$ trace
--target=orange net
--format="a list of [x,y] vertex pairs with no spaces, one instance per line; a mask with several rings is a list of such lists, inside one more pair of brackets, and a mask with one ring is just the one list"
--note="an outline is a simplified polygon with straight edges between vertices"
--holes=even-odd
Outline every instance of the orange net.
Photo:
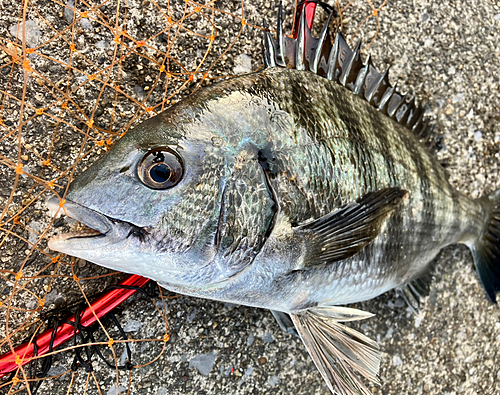
[[[275,27],[276,11],[259,2],[152,0],[104,0],[100,2],[85,0],[25,0],[2,5],[8,22],[0,28],[0,321],[0,353],[8,352],[25,341],[33,341],[36,334],[49,326],[49,311],[83,302],[86,306],[94,295],[120,279],[122,275],[69,256],[57,255],[47,247],[47,240],[55,233],[77,229],[80,224],[49,216],[44,201],[53,194],[63,199],[71,181],[133,126],[165,109],[201,86],[235,74],[258,70],[263,61],[260,53],[263,16]],[[33,393],[41,380],[44,393],[103,393],[102,382],[107,377],[118,388],[123,387],[130,393],[140,378],[141,368],[161,357],[170,334],[163,294],[159,288],[154,299],[141,294],[122,308],[151,312],[151,318],[161,322],[152,333],[143,333],[139,330],[126,332],[128,344],[142,350],[139,356],[129,362],[125,341],[117,325],[101,322],[93,335],[84,344],[100,345],[100,351],[111,363],[110,369],[100,360],[84,373],[75,372],[75,347],[85,358],[87,348],[71,344],[51,352],[52,363],[46,377],[38,377],[31,364],[21,368],[0,382],[1,393]],[[363,36],[369,46],[377,36],[381,11],[386,1],[355,0],[333,4],[340,13],[336,23],[344,24],[351,35]],[[290,31],[296,4],[284,4]],[[117,369],[127,361],[134,365],[125,370]]]

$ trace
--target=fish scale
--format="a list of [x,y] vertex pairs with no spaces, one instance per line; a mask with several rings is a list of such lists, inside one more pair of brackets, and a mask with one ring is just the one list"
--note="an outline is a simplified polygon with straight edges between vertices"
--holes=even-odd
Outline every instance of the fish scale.
[[[374,109],[364,106],[360,99],[353,95],[345,99],[345,107],[338,109],[338,85],[320,80],[321,89],[320,94],[322,104],[308,109],[311,118],[326,120],[316,125],[322,125],[322,129],[305,124],[295,128],[302,128],[303,136],[296,141],[299,150],[302,144],[307,145],[307,152],[290,155],[293,159],[291,163],[283,162],[287,166],[294,166],[286,169],[286,176],[296,181],[296,188],[305,185],[315,198],[315,207],[326,207],[318,215],[323,215],[349,201],[355,200],[369,191],[393,185],[397,179],[398,184],[409,182],[413,191],[417,185],[426,205],[421,215],[435,216],[443,216],[432,209],[432,201],[436,194],[442,194],[441,199],[450,198],[443,206],[452,205],[452,188],[448,183],[444,171],[425,149],[421,148],[413,135],[392,120],[384,118]],[[295,85],[295,91],[303,84],[314,86],[316,77],[310,74],[287,70],[268,74],[270,82],[266,82],[268,90],[276,94],[275,100],[290,114],[295,115],[297,105],[288,97],[286,90],[281,97],[282,88],[287,84]],[[351,125],[344,115],[347,111],[346,108],[355,109],[351,112],[358,115],[354,127],[348,131],[346,127],[336,128],[339,123]],[[341,175],[332,181],[331,174],[325,174],[324,161],[336,164],[332,173]],[[275,187],[282,196],[286,196],[288,189],[281,181],[287,182],[285,176]],[[293,215],[294,221],[298,223],[309,219],[311,212],[306,209],[302,216]],[[337,187],[333,190],[325,190],[327,179]],[[440,186],[433,192],[429,187],[427,179],[435,186]],[[295,118],[300,125],[303,118],[298,114]],[[333,122],[334,114],[338,114],[339,122]],[[424,221],[426,225],[434,223],[431,218]],[[293,213],[298,211],[284,208],[284,210]],[[290,141],[289,144],[292,148],[296,142]],[[277,136],[280,140],[283,144],[282,136]],[[337,205],[331,206],[336,199]],[[303,96],[296,93],[294,97]],[[301,182],[304,177],[307,181]],[[328,91],[326,85],[332,92]]]

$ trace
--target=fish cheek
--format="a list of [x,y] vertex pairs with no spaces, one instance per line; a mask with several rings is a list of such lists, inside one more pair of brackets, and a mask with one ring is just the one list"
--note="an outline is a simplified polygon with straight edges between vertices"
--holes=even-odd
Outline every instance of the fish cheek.
[[183,158],[186,165],[184,179],[170,190],[164,191],[155,191],[160,194],[167,192],[170,196],[170,204],[164,206],[159,228],[161,236],[165,243],[165,248],[169,251],[185,251],[189,250],[194,253],[202,253],[203,257],[207,255],[207,250],[212,246],[219,216],[222,197],[221,184],[225,172],[223,156],[209,149],[202,154],[190,155],[184,154]]

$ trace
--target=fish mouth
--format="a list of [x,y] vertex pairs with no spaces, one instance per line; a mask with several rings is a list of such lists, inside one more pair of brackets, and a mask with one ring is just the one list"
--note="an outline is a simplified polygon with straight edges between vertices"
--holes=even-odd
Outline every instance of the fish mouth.
[[112,218],[91,209],[69,200],[64,201],[64,205],[60,205],[61,200],[57,197],[53,196],[46,202],[50,213],[54,215],[59,211],[59,214],[63,214],[85,225],[86,229],[59,234],[49,239],[48,245],[50,249],[62,252],[68,252],[76,250],[86,250],[90,248],[116,243],[123,240],[132,234],[141,234],[143,229],[129,223]]

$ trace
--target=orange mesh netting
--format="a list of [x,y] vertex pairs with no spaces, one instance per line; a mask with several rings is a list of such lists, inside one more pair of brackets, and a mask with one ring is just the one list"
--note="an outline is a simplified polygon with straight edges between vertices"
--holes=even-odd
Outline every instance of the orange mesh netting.
[[[57,255],[47,247],[47,239],[58,232],[73,230],[80,225],[69,220],[50,216],[45,207],[46,199],[55,194],[63,200],[69,183],[134,125],[168,108],[171,104],[205,84],[242,72],[257,71],[263,62],[260,53],[263,16],[274,27],[276,10],[253,2],[211,1],[202,2],[171,0],[105,0],[98,2],[83,0],[26,1],[3,4],[3,24],[0,29],[0,354],[4,354],[25,342],[33,343],[35,336],[79,309],[64,310],[81,302],[84,309],[97,293],[123,279],[122,275],[69,256]],[[162,323],[155,333],[140,333],[127,344],[147,344],[141,353],[129,361],[123,333],[113,319],[102,320],[90,337],[81,337],[76,345],[72,341],[51,352],[53,364],[43,372],[49,377],[41,377],[42,362],[23,365],[22,355],[16,360],[17,370],[0,382],[0,393],[33,393],[40,383],[39,393],[102,393],[101,383],[104,377],[112,377],[117,387],[126,385],[129,392],[134,389],[133,377],[141,374],[140,367],[151,363],[161,357],[170,334],[162,291],[157,286],[155,292],[140,293],[123,309],[157,309],[155,319]],[[347,22],[347,34],[365,35],[364,42],[370,45],[378,34],[379,16],[385,1],[358,0],[333,4],[339,12],[336,24]],[[89,349],[85,344],[99,345],[98,349],[110,366],[93,354],[93,370],[86,365]],[[284,4],[284,9],[293,10],[297,4]],[[291,31],[292,19],[287,17],[287,30]],[[356,15],[355,23],[348,23],[349,15]],[[55,387],[52,376],[62,376]],[[81,357],[74,357],[76,347]],[[48,314],[54,308],[60,312]]]

